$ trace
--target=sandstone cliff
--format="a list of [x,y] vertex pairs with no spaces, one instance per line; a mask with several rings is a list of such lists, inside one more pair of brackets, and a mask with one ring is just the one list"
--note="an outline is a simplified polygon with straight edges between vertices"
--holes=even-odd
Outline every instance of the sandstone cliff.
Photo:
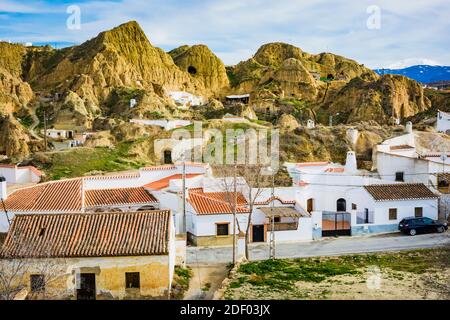
[[225,67],[222,61],[205,45],[196,45],[191,47],[187,46],[183,46],[175,49],[169,52],[177,66],[182,70],[191,74],[191,76],[200,81],[210,94],[215,95],[219,95],[229,88],[229,81]]

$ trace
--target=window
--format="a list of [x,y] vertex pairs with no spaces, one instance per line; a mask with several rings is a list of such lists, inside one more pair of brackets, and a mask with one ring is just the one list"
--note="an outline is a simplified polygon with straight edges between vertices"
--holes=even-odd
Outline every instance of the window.
[[357,210],[357,205],[354,203],[352,203],[352,210]]
[[45,290],[45,279],[44,275],[30,275],[30,284],[31,292],[35,293],[42,292]]
[[281,217],[277,216],[275,216],[274,219],[274,223],[280,223],[281,221]]
[[418,218],[419,218],[423,217],[423,208],[421,207],[416,207],[415,210],[415,217]]
[[221,224],[217,224],[216,227],[216,235],[219,236],[228,236],[229,234],[229,224],[227,223],[223,223]]
[[393,208],[389,209],[389,220],[397,220],[397,210],[396,208]]
[[140,289],[140,273],[138,272],[127,272],[126,274],[125,272],[126,284],[126,289]]
[[307,202],[307,209],[308,213],[312,213],[310,212],[314,211],[314,199],[310,198],[312,199],[308,199]]
[[396,172],[395,177],[396,175],[396,182],[404,182],[404,172]]

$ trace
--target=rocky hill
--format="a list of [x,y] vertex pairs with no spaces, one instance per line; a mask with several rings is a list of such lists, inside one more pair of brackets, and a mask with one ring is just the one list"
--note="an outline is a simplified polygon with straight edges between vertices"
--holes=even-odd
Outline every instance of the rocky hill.
[[[222,114],[226,109],[218,100],[224,101],[224,96],[229,94],[250,93],[250,106],[246,113],[257,116],[273,125],[285,124],[290,130],[312,118],[318,123],[327,124],[329,115],[335,115],[339,124],[374,120],[383,126],[396,118],[413,117],[418,114],[423,115],[444,103],[442,99],[428,98],[418,83],[406,77],[394,75],[380,76],[356,61],[330,53],[310,54],[294,46],[283,43],[270,43],[261,47],[252,58],[237,65],[225,67],[222,61],[205,45],[182,46],[167,53],[152,45],[138,23],[132,21],[100,34],[96,37],[78,46],[57,50],[50,47],[30,47],[0,42],[0,154],[6,154],[12,159],[20,161],[44,146],[39,131],[43,124],[43,113],[45,109],[49,126],[86,130],[112,130],[132,118],[166,118],[170,117],[207,120]],[[185,91],[210,99],[205,106],[184,111],[179,110],[168,96],[168,91]],[[130,99],[137,99],[137,105],[130,109]],[[289,117],[280,118],[283,113],[290,113]]]

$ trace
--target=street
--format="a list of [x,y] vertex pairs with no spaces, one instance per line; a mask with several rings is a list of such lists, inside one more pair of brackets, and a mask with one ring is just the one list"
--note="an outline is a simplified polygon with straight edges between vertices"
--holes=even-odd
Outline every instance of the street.
[[[318,241],[306,242],[299,242],[279,243],[276,247],[276,258],[295,258],[351,254],[377,252],[389,251],[412,250],[417,249],[438,247],[450,244],[450,232],[442,234],[432,234],[418,235],[414,237],[406,236],[399,233],[384,235],[353,237],[329,238]],[[193,265],[227,263],[231,262],[232,252],[232,247],[216,247],[204,248],[188,247],[187,252],[187,265]],[[269,258],[269,249],[268,244],[252,244],[250,251],[250,260],[264,260]]]

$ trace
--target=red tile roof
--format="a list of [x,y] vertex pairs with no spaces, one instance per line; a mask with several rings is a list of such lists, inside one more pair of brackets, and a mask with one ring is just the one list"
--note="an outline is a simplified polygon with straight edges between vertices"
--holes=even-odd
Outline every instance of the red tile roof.
[[345,168],[329,168],[325,170],[325,172],[330,173],[343,173],[345,170]]
[[85,207],[94,207],[112,205],[137,204],[156,203],[159,201],[153,196],[149,193],[142,187],[135,188],[108,189],[94,190],[89,190],[85,191]]
[[365,186],[365,189],[371,194],[375,201],[407,200],[427,199],[431,199],[438,198],[432,191],[423,184],[415,184],[399,183],[401,184],[375,185]]
[[81,211],[82,207],[82,179],[78,178],[79,179],[72,179],[45,183],[22,189],[17,190],[10,195],[5,201],[6,209],[14,211],[43,211],[47,212],[60,211],[64,212]]
[[172,165],[166,165],[162,166],[158,166],[146,167],[140,169],[140,170],[145,171],[157,171],[166,170],[168,171],[172,170],[176,170],[177,168],[176,166]]
[[294,204],[297,202],[294,200],[284,200],[279,197],[275,196],[276,197],[271,197],[264,201],[259,202],[255,202],[255,205],[267,205],[271,203],[273,201],[277,200],[281,202],[283,204]]
[[[144,186],[146,188],[153,190],[160,190],[164,189],[168,187],[171,180],[179,180],[183,178],[183,174],[174,174],[176,175],[169,176],[157,181],[152,182]],[[186,174],[186,179],[188,179],[196,177],[202,174]]]
[[303,167],[320,166],[325,166],[329,164],[329,162],[306,162],[304,163],[297,163],[296,166],[299,167]]
[[[199,215],[227,214],[233,213],[232,207],[229,202],[234,201],[234,193],[222,192],[209,192],[205,193],[202,189],[195,189],[193,190],[189,190],[189,196],[188,201]],[[237,193],[237,210],[235,210],[239,213],[248,213],[247,202],[245,198],[241,193]]]
[[16,215],[1,251],[0,256],[18,258],[40,258],[53,257],[57,258],[84,257],[123,256],[168,255],[169,245],[171,211],[149,211],[147,212],[118,213],[68,214],[28,214]]
[[415,149],[415,147],[414,146],[406,145],[398,145],[396,146],[392,146],[391,145],[390,150],[406,150]]
[[83,179],[80,178],[43,183],[30,187],[17,190],[10,195],[5,202],[7,210],[22,212],[82,212],[84,207],[92,207],[114,205],[139,204],[155,203],[159,202],[156,198],[142,187],[132,188],[123,188],[92,190],[88,190],[84,191],[84,201],[83,198]]

